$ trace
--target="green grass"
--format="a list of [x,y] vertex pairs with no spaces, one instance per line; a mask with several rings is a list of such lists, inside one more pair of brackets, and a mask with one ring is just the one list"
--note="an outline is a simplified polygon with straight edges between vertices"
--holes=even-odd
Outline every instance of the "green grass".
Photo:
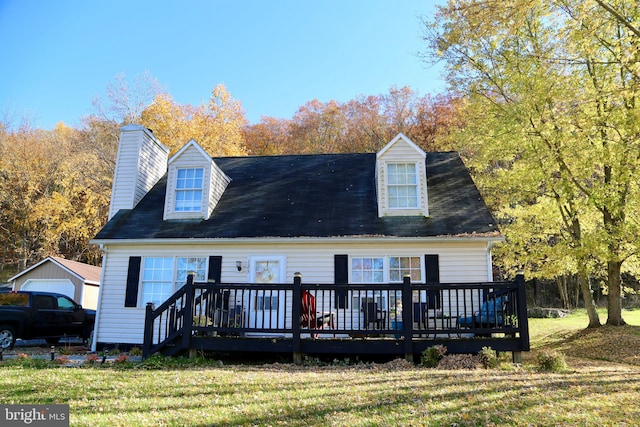
[[[416,367],[402,363],[323,366],[297,366],[286,364],[216,366],[214,362],[198,360],[174,362],[167,368],[155,358],[147,366],[101,367],[54,367],[50,364],[4,362],[0,365],[0,403],[69,403],[71,412],[70,424],[74,426],[200,426],[238,425],[255,426],[517,426],[526,425],[539,426],[634,425],[640,417],[640,364],[615,364],[571,357],[569,372],[560,373],[540,373],[530,361],[518,368],[503,362],[504,369],[487,370],[447,371]],[[586,322],[584,313],[577,313],[565,319],[530,319],[534,350],[544,347],[562,348],[568,340],[578,347],[589,340],[581,335]],[[628,323],[640,325],[640,311],[624,313]],[[613,329],[616,334],[634,333],[638,328]]]

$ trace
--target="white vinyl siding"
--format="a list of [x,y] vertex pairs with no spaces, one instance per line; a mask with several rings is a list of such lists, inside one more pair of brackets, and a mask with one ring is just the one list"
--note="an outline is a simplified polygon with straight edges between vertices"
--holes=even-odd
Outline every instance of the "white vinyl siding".
[[[322,242],[309,241],[296,243],[288,239],[281,239],[277,243],[251,240],[243,242],[208,243],[190,240],[180,243],[150,246],[144,245],[125,245],[110,243],[105,254],[103,265],[104,281],[100,288],[100,302],[98,324],[96,330],[96,342],[105,343],[142,344],[143,338],[145,308],[140,304],[136,307],[124,307],[129,256],[158,257],[194,257],[207,258],[212,255],[222,256],[222,266],[221,275],[223,283],[245,283],[249,280],[250,260],[255,256],[277,256],[286,258],[285,283],[293,283],[294,273],[300,272],[304,283],[334,283],[334,254],[348,254],[354,257],[360,255],[375,258],[414,256],[424,258],[424,254],[439,254],[440,282],[458,283],[487,281],[491,276],[488,266],[488,243],[484,241],[450,241],[430,242],[425,240],[412,242],[404,241],[364,239],[360,242],[348,241],[342,242],[338,239]],[[242,262],[242,271],[237,271],[236,261]],[[287,298],[287,310],[291,310],[291,299]]]

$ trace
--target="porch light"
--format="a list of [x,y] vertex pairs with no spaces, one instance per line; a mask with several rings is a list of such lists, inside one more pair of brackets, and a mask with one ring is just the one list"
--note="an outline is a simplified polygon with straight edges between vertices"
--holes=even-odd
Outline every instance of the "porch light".
[[236,261],[236,267],[238,272],[241,272],[242,270],[242,261]]

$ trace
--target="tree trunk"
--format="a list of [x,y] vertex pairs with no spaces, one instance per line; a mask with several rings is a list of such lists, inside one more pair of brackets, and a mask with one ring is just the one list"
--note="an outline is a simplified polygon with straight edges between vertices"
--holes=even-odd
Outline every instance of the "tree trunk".
[[600,327],[601,323],[596,309],[596,305],[593,296],[590,285],[588,273],[583,263],[579,269],[577,280],[578,280],[588,317],[589,322],[587,328],[593,328]]
[[622,310],[621,299],[621,276],[620,276],[622,261],[608,260],[607,263],[607,270],[608,276],[607,280],[608,284],[608,318],[606,324],[614,326],[621,326],[626,324],[621,315]]
[[563,275],[556,278],[556,281],[559,295],[561,300],[562,306],[565,309],[569,309],[569,299],[567,285],[567,277]]

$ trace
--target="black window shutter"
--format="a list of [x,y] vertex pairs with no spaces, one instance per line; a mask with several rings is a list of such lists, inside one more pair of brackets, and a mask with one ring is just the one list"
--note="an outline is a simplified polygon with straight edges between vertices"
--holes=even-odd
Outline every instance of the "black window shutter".
[[140,277],[141,257],[139,256],[129,257],[129,261],[126,285],[125,298],[124,307],[137,307],[138,292],[139,282]]
[[[432,283],[440,283],[439,272],[439,255],[430,255],[426,254],[425,257],[426,279],[427,284]],[[440,302],[440,291],[428,291],[427,296],[428,308],[434,309],[438,309],[441,307]]]
[[[334,284],[348,284],[348,255],[334,255]],[[335,300],[336,308],[340,308],[347,309],[348,305],[347,290],[336,290],[336,296]]]
[[221,274],[222,256],[210,256],[209,259],[208,274],[208,278],[207,276],[208,281],[212,281],[215,283],[221,283]]
[[427,283],[440,283],[439,272],[439,255],[425,255],[426,280]]

